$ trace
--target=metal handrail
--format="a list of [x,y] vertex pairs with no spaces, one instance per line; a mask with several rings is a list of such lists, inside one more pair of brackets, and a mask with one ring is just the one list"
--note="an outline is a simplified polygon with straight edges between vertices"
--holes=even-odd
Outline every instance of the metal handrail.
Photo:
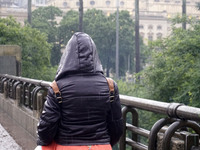
[[[194,136],[195,138],[200,135],[200,131],[199,127],[196,122],[200,122],[200,108],[196,108],[179,103],[169,103],[152,100],[129,96],[124,95],[120,95],[120,101],[123,106],[122,113],[124,121],[124,132],[120,140],[120,150],[125,150],[127,145],[131,146],[133,150],[156,150],[156,142],[157,134],[161,129],[164,126],[172,124],[176,124],[181,123],[181,127],[195,127],[196,134]],[[16,91],[16,87],[19,86],[21,87],[21,98],[22,96],[21,104],[31,109],[31,110],[35,110],[39,109],[38,105],[41,101],[38,101],[37,97],[37,93],[41,91],[47,91],[47,90],[51,83],[46,81],[26,78],[5,74],[4,75],[0,74],[0,92],[6,92],[3,89],[4,83],[7,83],[7,89],[5,88],[7,94],[10,98],[15,99]],[[150,131],[149,131],[138,126],[138,114],[137,109],[139,109],[151,112],[167,115],[167,118],[163,118],[157,121],[153,126]],[[171,138],[171,136],[175,133],[179,126],[170,126],[170,130],[167,129],[164,137],[165,139],[165,145],[169,145]],[[149,139],[148,141],[150,142],[147,146],[141,143],[140,142],[138,137],[139,135]],[[132,124],[127,123],[126,119],[129,112],[132,114]],[[191,149],[191,143],[187,144],[187,138],[183,137],[185,138],[180,138],[181,140],[185,139],[185,146],[187,149]],[[131,130],[132,134],[132,137],[127,137],[126,132]],[[194,146],[199,146],[195,143],[193,143]],[[44,97],[42,103],[44,102]],[[179,137],[182,135],[180,133]],[[187,123],[187,119],[189,123]]]
[[[21,89],[20,104],[32,110],[37,110],[37,93],[41,91],[47,91],[47,90],[51,83],[46,81],[33,79],[16,76],[5,74],[0,74],[0,90],[1,88],[0,92],[4,91],[3,90],[4,82],[6,82],[8,83],[7,88],[7,96],[8,96],[13,99],[16,99],[16,89],[18,85],[21,85]],[[45,94],[44,97],[45,99]]]
[[173,117],[183,119],[193,120],[196,121],[200,121],[200,108],[193,107],[178,103],[169,103],[152,100],[135,97],[123,95],[120,95],[120,98],[121,104],[128,106],[134,106],[134,108],[136,108],[140,109],[157,113],[168,115],[169,117]]
[[0,76],[6,78],[15,80],[29,83],[33,84],[37,86],[41,86],[48,87],[50,86],[51,82],[40,80],[27,78],[23,77],[10,75],[6,74],[0,74]]

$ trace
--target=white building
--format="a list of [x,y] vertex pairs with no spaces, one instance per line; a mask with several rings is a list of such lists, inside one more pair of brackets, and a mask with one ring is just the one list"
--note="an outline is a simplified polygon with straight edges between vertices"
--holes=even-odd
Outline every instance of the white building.
[[[181,16],[182,10],[182,0],[139,0],[140,18],[140,35],[142,36],[146,43],[150,40],[155,40],[160,38],[165,37],[170,34],[171,30],[171,23],[168,19],[180,14]],[[112,13],[116,11],[117,0],[83,0],[84,6],[84,10],[94,8],[103,10],[106,14]],[[50,5],[58,7],[64,11],[65,12],[72,9],[78,11],[79,5],[79,0],[46,0],[46,5]],[[200,19],[200,12],[196,7],[196,3],[200,1],[198,0],[186,0],[186,6],[187,4],[186,11],[187,15],[192,17],[196,17]],[[119,9],[121,10],[125,10],[129,11],[130,15],[134,18],[135,8],[135,0],[118,0],[119,2]],[[43,0],[35,0],[38,1],[45,1]]]
[[[139,0],[140,18],[140,34],[146,42],[149,40],[155,40],[159,38],[166,37],[170,33],[170,29],[171,23],[168,19],[182,13],[182,0]],[[8,16],[8,14],[13,14],[18,18],[27,17],[27,0],[0,0],[0,15],[3,17]],[[47,6],[55,6],[61,9],[66,12],[72,9],[78,11],[79,7],[79,0],[32,0],[33,11],[36,7]],[[84,0],[84,10],[90,9],[94,8],[103,10],[107,14],[115,12],[116,8],[117,0]],[[200,14],[196,7],[196,3],[200,0],[186,0],[186,12],[188,16],[195,17],[199,18]],[[134,18],[135,6],[135,0],[119,0],[119,10],[125,10],[129,11],[130,15]],[[21,11],[24,13],[17,13]],[[22,19],[19,20],[22,22]]]

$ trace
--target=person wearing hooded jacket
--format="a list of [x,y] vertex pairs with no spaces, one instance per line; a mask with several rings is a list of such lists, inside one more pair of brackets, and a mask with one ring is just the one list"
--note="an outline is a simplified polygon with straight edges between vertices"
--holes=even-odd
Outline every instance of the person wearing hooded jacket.
[[52,142],[56,143],[57,150],[71,148],[78,150],[77,146],[82,150],[86,147],[89,149],[97,147],[103,150],[110,150],[112,146],[116,144],[122,134],[123,126],[119,94],[117,85],[114,81],[114,101],[110,103],[109,96],[109,89],[107,81],[103,73],[102,66],[97,53],[96,47],[91,37],[85,33],[81,32],[76,32],[68,42],[60,61],[55,80],[61,93],[62,103],[58,103],[56,97],[52,88],[49,88],[47,96],[37,129],[38,138],[37,141],[37,145],[44,146],[52,144]]

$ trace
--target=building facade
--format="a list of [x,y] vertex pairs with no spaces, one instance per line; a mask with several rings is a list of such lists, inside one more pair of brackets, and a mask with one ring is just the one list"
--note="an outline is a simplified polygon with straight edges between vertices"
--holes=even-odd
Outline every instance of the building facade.
[[[140,18],[140,34],[143,38],[146,44],[149,41],[159,39],[163,37],[165,37],[170,34],[171,30],[171,25],[170,18],[171,18],[179,14],[180,16],[182,13],[182,0],[139,0]],[[90,9],[94,8],[103,10],[107,14],[116,12],[117,0],[84,0],[84,10]],[[79,0],[47,0],[45,5],[50,5],[55,6],[60,8],[65,12],[72,9],[73,10],[77,10],[78,12],[79,4]],[[200,0],[186,0],[186,12],[188,16],[193,17],[200,19],[200,12],[196,7],[196,6],[199,1]],[[119,11],[120,10],[127,10],[133,18],[134,20],[135,12],[135,1],[133,0],[118,0]]]
[[[171,23],[169,19],[177,15],[182,13],[182,0],[139,0],[140,18],[140,34],[146,42],[146,43],[150,40],[155,40],[160,38],[165,37],[170,34],[171,30]],[[107,14],[113,13],[116,11],[117,1],[118,1],[119,10],[127,10],[134,19],[135,13],[135,0],[83,0],[84,6],[84,11],[88,9],[92,9],[93,8],[103,10]],[[77,10],[78,12],[79,6],[79,0],[32,0],[33,10],[39,7],[46,6],[53,6],[58,7],[65,12],[72,10]],[[27,0],[0,0],[0,6],[1,16],[8,14],[8,9],[12,10],[11,15],[14,11],[15,16],[20,10],[24,11],[25,16],[19,13],[19,18],[27,17]],[[186,12],[188,16],[193,17],[200,19],[200,11],[195,7],[200,0],[186,0]]]

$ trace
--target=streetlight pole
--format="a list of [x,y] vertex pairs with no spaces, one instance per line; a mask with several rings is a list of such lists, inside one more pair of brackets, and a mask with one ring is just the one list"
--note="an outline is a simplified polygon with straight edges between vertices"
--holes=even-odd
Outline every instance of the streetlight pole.
[[82,32],[83,30],[83,0],[79,0],[79,31]]
[[119,0],[116,0],[116,5],[117,9],[116,16],[116,77],[118,80],[119,76]]
[[136,56],[136,72],[137,74],[140,70],[140,52],[139,37],[139,0],[135,0],[135,46],[136,54],[135,52]]
[[[185,17],[186,15],[186,0],[182,0],[182,17]],[[185,19],[182,23],[182,28],[185,29],[186,29],[186,21]]]
[[32,20],[31,22],[32,17],[32,13],[31,9],[32,5],[32,0],[28,0],[28,8],[27,6],[28,12],[28,23],[31,24]]

